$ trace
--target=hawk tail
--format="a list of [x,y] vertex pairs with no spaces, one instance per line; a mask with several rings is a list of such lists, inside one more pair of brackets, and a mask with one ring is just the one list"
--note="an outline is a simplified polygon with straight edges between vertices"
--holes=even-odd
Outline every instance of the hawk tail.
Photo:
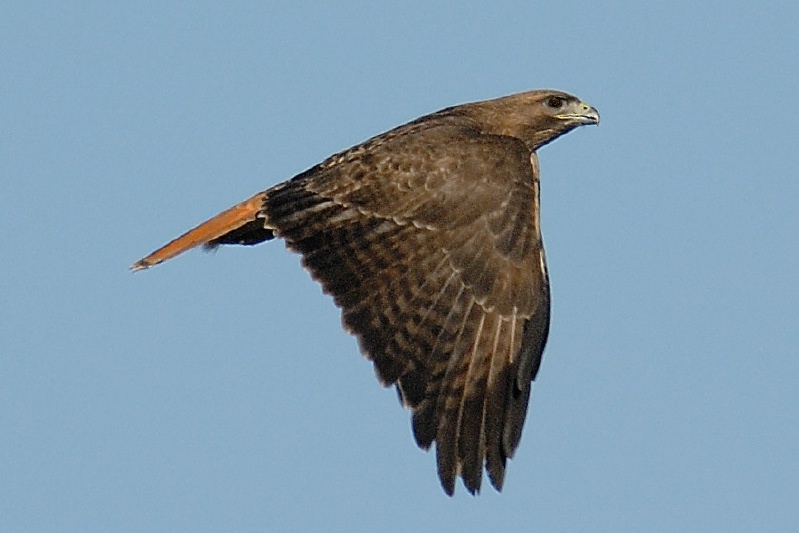
[[262,213],[263,206],[267,196],[267,192],[262,192],[226,210],[185,233],[132,265],[130,270],[137,271],[152,267],[200,245],[211,248],[224,244],[241,244],[250,245],[259,243],[274,237],[273,231],[265,226]]

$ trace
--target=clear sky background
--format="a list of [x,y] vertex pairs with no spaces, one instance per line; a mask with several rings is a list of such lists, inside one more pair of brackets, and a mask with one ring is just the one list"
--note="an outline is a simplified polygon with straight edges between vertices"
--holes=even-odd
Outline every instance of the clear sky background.
[[[0,295],[0,530],[9,532],[312,531],[549,531],[790,531],[799,521],[799,16],[797,2],[524,2],[509,2],[133,2],[20,2],[0,8],[0,224],[3,245]],[[338,310],[280,243],[193,253],[135,276],[126,269],[133,261],[215,213],[381,131],[440,108],[534,88],[565,89],[600,109],[602,124],[575,131],[541,150],[543,221],[554,298],[552,331],[516,458],[511,461],[502,495],[485,485],[479,497],[468,496],[459,481],[455,498],[445,497],[436,478],[434,454],[418,451],[394,391],[380,388],[352,338],[341,331]]]

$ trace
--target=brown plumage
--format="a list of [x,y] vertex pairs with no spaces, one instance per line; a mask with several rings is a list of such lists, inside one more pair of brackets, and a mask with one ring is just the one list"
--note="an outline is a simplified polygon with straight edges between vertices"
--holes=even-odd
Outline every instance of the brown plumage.
[[290,180],[270,188],[207,221],[133,265],[134,271],[148,268],[198,245],[255,244],[278,236],[303,257],[303,264],[342,310],[343,326],[357,337],[362,351],[373,362],[381,384],[397,386],[402,403],[412,411],[413,434],[419,446],[426,449],[436,442],[438,472],[444,490],[451,495],[458,475],[472,494],[480,489],[483,466],[496,490],[502,489],[506,463],[519,443],[532,384],[540,365],[549,327],[550,294],[539,220],[539,175],[536,149],[580,125],[599,123],[597,110],[565,93],[545,89],[444,109],[389,131],[335,155]]

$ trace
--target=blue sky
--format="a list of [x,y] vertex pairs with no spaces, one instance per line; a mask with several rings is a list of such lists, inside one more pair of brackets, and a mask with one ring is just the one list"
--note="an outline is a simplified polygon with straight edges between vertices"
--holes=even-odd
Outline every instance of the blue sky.
[[[466,2],[217,3],[17,3],[0,14],[0,216],[3,238],[0,322],[0,522],[7,531],[587,531],[788,531],[799,521],[799,294],[796,269],[799,264],[799,125],[799,9],[794,2]],[[602,125],[578,130],[541,150],[543,222],[554,299],[552,330],[521,442],[501,495],[486,486],[476,499],[458,486],[455,498],[445,497],[436,479],[434,454],[418,451],[395,393],[381,388],[352,338],[341,331],[338,311],[280,243],[191,254],[136,276],[126,269],[133,261],[207,217],[381,131],[442,107],[534,88],[565,89],[600,109]]]

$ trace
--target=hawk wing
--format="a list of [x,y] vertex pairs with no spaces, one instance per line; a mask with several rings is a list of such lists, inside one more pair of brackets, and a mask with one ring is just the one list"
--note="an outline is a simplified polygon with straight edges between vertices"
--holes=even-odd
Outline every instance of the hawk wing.
[[549,286],[539,224],[537,156],[512,137],[480,134],[465,128],[446,125],[423,130],[425,135],[388,136],[339,154],[265,193],[260,217],[268,230],[285,239],[289,248],[302,253],[304,265],[342,309],[343,326],[357,336],[362,353],[374,362],[377,375],[384,385],[396,384],[403,404],[411,408],[415,441],[426,450],[435,440],[439,475],[445,492],[453,494],[455,478],[460,475],[470,493],[480,489],[483,464],[495,488],[502,489],[505,463],[519,443],[532,383],[539,367],[549,327]]

